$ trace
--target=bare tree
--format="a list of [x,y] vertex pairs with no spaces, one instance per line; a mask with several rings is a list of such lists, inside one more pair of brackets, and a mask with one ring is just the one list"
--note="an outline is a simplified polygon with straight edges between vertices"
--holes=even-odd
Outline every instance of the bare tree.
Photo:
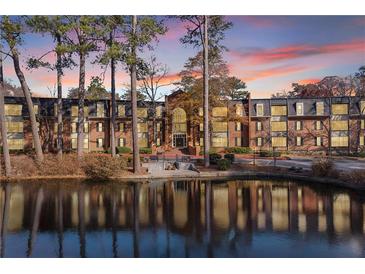
[[151,56],[147,61],[145,61],[140,71],[140,86],[139,90],[141,94],[145,95],[147,99],[151,102],[152,106],[153,128],[153,140],[155,144],[157,140],[156,123],[156,113],[157,101],[161,99],[164,95],[159,93],[160,89],[163,87],[173,84],[165,81],[168,73],[168,69],[167,65],[158,62],[155,56]]

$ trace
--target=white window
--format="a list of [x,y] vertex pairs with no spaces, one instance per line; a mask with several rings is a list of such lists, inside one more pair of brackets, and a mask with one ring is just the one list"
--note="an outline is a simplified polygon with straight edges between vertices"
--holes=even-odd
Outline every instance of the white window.
[[125,146],[125,139],[123,138],[119,138],[118,141],[118,146],[123,147]]
[[235,137],[235,146],[240,147],[241,145],[241,138],[239,137]]
[[203,108],[201,107],[199,107],[199,116],[201,116],[202,117],[204,113],[203,110]]
[[102,103],[97,103],[97,117],[104,117],[104,104]]
[[302,137],[298,136],[296,138],[296,146],[302,146]]
[[263,104],[256,104],[256,115],[259,116],[264,116],[264,113]]
[[84,122],[84,133],[88,133],[89,131],[89,126],[88,122]]
[[156,126],[156,131],[159,132],[161,131],[161,123],[157,123]]
[[360,103],[360,114],[365,114],[365,100],[361,100]]
[[103,123],[102,122],[98,122],[97,125],[97,132],[103,132]]
[[316,137],[316,146],[322,146],[322,137]]
[[262,146],[262,139],[263,138],[259,137],[257,139],[257,146],[260,147]]
[[317,130],[322,130],[322,121],[316,121],[315,128]]
[[256,126],[257,131],[262,131],[262,122],[258,122],[257,121]]
[[161,118],[162,116],[162,106],[157,106],[156,109],[156,116],[157,118]]
[[236,131],[241,131],[241,123],[240,122],[236,122]]
[[36,104],[34,105],[33,106],[34,112],[36,115],[39,114],[39,106],[40,105]]
[[365,120],[361,120],[361,129],[365,129]]
[[124,117],[125,115],[125,106],[123,105],[118,105],[118,116],[120,117]]
[[124,132],[124,123],[119,123],[119,132]]
[[236,115],[242,117],[243,115],[243,106],[242,105],[238,105],[237,103],[236,108]]
[[71,148],[73,149],[77,149],[77,138],[72,138],[71,141]]
[[97,148],[102,148],[104,144],[104,139],[102,138],[97,138]]
[[300,116],[304,115],[304,107],[303,103],[296,103],[296,115]]
[[298,131],[302,130],[302,122],[300,121],[296,121],[296,130]]
[[161,144],[160,138],[157,138],[156,141],[156,145],[158,146],[162,145]]
[[204,130],[204,125],[205,124],[201,123],[199,125],[199,129],[202,133]]
[[316,102],[316,115],[324,115],[324,102],[320,101],[321,102]]

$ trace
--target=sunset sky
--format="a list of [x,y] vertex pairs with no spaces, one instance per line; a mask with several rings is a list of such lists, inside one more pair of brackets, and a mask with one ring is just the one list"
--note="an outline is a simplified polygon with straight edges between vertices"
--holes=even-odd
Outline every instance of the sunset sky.
[[[268,97],[273,93],[284,90],[288,90],[293,82],[304,83],[315,82],[326,76],[333,75],[344,76],[356,72],[360,66],[365,65],[365,16],[228,16],[227,20],[233,21],[233,27],[226,34],[226,38],[223,43],[229,50],[224,56],[228,63],[230,74],[236,76],[246,82],[249,90],[253,97]],[[165,19],[169,30],[165,36],[160,37],[154,53],[160,62],[166,64],[170,70],[166,82],[179,80],[178,75],[188,57],[193,56],[197,50],[183,45],[178,40],[185,32],[183,23],[169,19]],[[32,91],[40,95],[49,96],[49,89],[53,89],[56,82],[55,72],[40,69],[33,71],[25,70],[26,77]],[[33,56],[38,56],[52,48],[53,42],[50,37],[32,34],[25,36],[21,51],[23,64],[26,59]],[[64,84],[65,97],[69,88],[78,86],[78,68],[65,71]],[[11,63],[8,58],[4,65],[4,76],[18,86],[18,82]],[[94,56],[90,56],[86,71],[88,82],[91,76],[99,76],[102,72],[99,66],[91,64]],[[117,87],[119,93],[129,80],[128,76],[120,66],[117,75]],[[176,87],[172,85],[164,88],[163,93],[167,94]],[[105,85],[109,90],[109,72],[106,72]],[[147,57],[153,53],[146,51],[143,55]]]

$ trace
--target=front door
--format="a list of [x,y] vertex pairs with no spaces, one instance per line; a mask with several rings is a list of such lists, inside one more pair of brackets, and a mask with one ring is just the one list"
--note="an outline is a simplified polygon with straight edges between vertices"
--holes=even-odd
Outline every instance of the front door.
[[173,146],[177,148],[185,148],[186,146],[186,134],[174,134],[173,139]]

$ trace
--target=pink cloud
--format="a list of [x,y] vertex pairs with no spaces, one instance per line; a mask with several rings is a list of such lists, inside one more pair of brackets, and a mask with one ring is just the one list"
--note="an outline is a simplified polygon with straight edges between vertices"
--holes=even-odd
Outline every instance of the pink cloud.
[[266,68],[268,69],[251,70],[243,71],[244,76],[239,77],[243,80],[243,81],[248,82],[257,80],[262,78],[266,78],[280,76],[291,74],[306,70],[307,68],[308,67],[300,66],[278,66],[280,67]]
[[348,42],[336,43],[318,46],[314,45],[307,44],[297,45],[291,45],[280,47],[268,49],[261,49],[244,52],[242,51],[231,51],[230,54],[235,58],[239,58],[245,60],[249,65],[266,64],[273,63],[278,61],[287,60],[310,56],[324,54],[328,54],[342,52],[365,52],[365,39],[359,39]]

